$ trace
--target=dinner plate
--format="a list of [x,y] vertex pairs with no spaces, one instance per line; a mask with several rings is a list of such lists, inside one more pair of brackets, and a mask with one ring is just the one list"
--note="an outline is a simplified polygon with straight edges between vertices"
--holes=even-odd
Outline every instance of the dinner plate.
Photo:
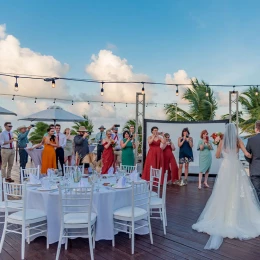
[[41,183],[37,184],[29,183],[25,184],[28,186],[41,186]]
[[118,187],[115,185],[111,187],[114,189],[126,189],[131,187],[132,186],[128,184],[124,187]]
[[56,186],[54,186],[52,187],[48,189],[47,189],[43,187],[40,187],[36,190],[41,191],[49,191],[56,190],[59,188]]

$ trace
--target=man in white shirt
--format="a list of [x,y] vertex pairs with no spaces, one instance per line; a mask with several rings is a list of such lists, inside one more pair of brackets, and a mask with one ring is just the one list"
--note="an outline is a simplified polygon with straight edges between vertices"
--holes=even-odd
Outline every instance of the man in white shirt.
[[114,170],[116,166],[119,166],[122,160],[121,157],[122,159],[122,153],[120,143],[121,140],[123,139],[121,134],[118,134],[118,129],[117,127],[113,127],[112,130],[113,131],[112,135],[112,139],[116,142],[116,146],[114,148]]
[[12,129],[12,125],[11,122],[7,122],[4,124],[5,130],[1,133],[0,138],[1,151],[2,163],[2,177],[6,179],[7,182],[14,182],[13,178],[12,180],[11,177],[11,172],[13,165],[15,154],[13,139],[13,134],[11,130]]
[[67,140],[66,139],[66,135],[62,133],[60,133],[61,127],[59,124],[56,124],[55,129],[56,133],[56,137],[58,141],[59,145],[56,149],[56,158],[57,170],[58,168],[58,162],[59,160],[62,170],[62,175],[64,175],[63,167],[64,163],[64,148],[66,145]]

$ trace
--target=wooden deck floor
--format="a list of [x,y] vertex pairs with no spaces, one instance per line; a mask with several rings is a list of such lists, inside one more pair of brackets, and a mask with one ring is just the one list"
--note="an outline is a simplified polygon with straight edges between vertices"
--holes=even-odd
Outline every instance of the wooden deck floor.
[[[116,246],[113,248],[110,241],[100,241],[96,243],[96,247],[94,254],[96,260],[125,260],[129,259],[133,260],[180,259],[216,259],[220,260],[227,259],[241,259],[245,260],[256,259],[260,259],[259,252],[260,238],[244,241],[225,239],[220,249],[216,251],[209,251],[203,249],[208,239],[208,235],[195,232],[191,229],[191,225],[195,223],[207,200],[211,193],[211,189],[202,189],[200,192],[197,188],[196,178],[192,178],[188,185],[184,187],[172,186],[168,187],[167,192],[167,212],[168,220],[167,235],[164,237],[162,226],[160,220],[152,220],[152,229],[154,241],[154,245],[150,245],[149,236],[136,236],[135,243],[135,254],[131,256],[131,244],[127,235],[122,233],[116,236]],[[26,246],[26,259],[49,259],[55,259],[57,243],[51,245],[47,251],[45,245],[46,241],[45,238],[38,238]],[[90,259],[88,243],[87,239],[76,239],[70,241],[67,252],[62,247],[60,259],[67,260]],[[8,234],[1,254],[0,259],[7,260],[16,259],[20,259],[20,235]],[[210,179],[210,185],[213,185],[214,179]]]

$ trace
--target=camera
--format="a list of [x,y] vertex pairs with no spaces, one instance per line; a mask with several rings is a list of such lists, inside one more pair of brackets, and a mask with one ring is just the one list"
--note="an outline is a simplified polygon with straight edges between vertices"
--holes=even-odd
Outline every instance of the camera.
[[32,127],[35,127],[35,125],[33,124],[29,125]]
[[120,127],[120,124],[114,124],[114,127]]
[[129,137],[131,140],[133,137],[133,135],[131,133]]

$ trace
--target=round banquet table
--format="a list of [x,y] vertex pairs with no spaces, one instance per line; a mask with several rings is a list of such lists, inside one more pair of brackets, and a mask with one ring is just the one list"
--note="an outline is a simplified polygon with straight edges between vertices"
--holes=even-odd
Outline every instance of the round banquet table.
[[[95,237],[96,241],[104,239],[105,240],[112,240],[114,233],[113,216],[113,212],[117,209],[122,207],[131,206],[132,188],[120,189],[114,189],[110,187],[104,187],[101,182],[99,192],[94,187],[93,200],[93,211],[97,214],[96,231],[96,235]],[[38,191],[37,188],[39,187],[27,187],[27,208],[43,210],[47,214],[48,230],[48,238],[50,244],[58,242],[59,238],[60,226],[60,214],[59,195],[58,190],[47,192],[49,191]],[[69,187],[84,187],[89,185],[87,178],[82,178],[79,183],[71,183]],[[109,177],[102,180],[103,184],[105,182],[113,183],[117,182],[115,177]],[[148,234],[148,227],[138,229],[136,233],[141,234]]]

